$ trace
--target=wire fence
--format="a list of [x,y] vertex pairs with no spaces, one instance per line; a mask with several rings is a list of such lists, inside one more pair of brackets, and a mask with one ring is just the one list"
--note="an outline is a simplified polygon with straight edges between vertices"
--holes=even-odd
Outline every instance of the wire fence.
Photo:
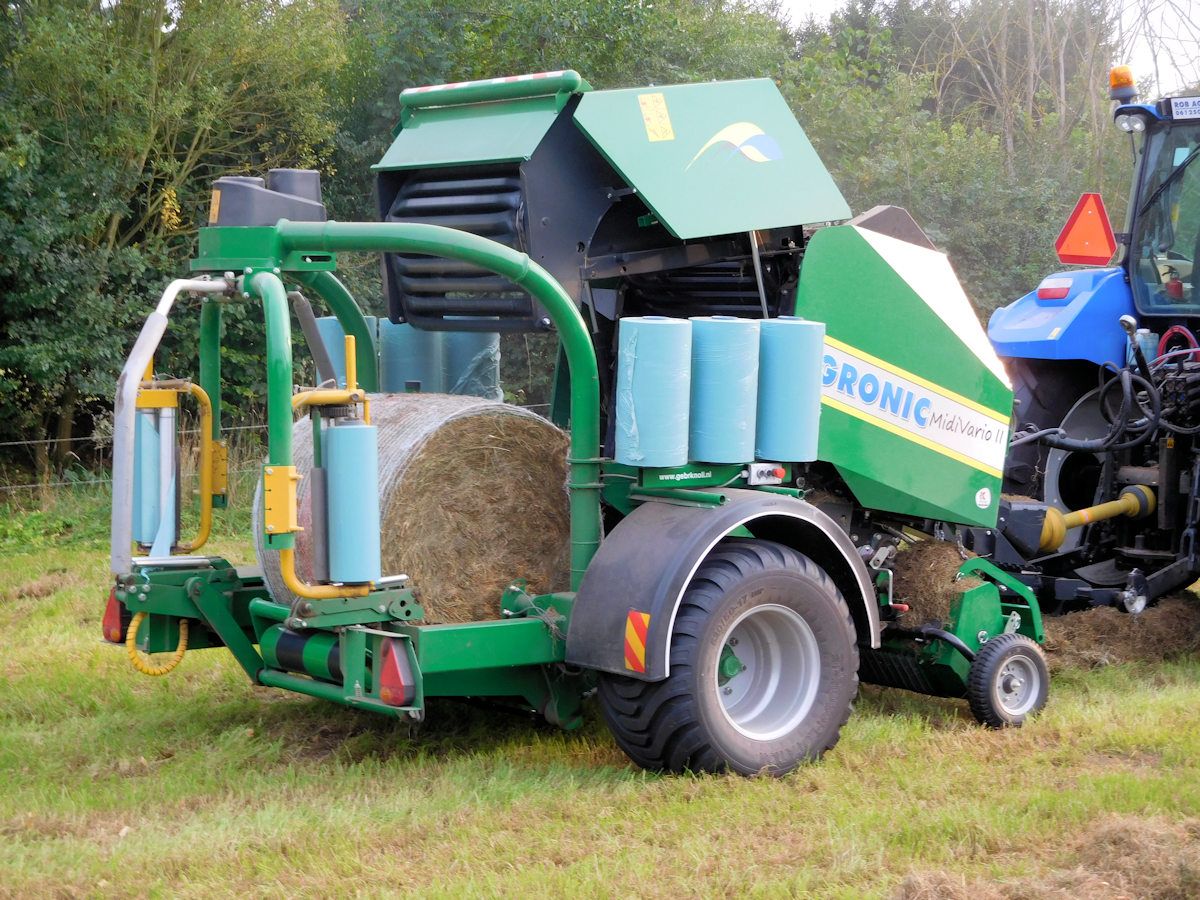
[[[0,484],[0,496],[25,491],[45,490],[51,488],[77,487],[110,484],[112,479],[105,477],[86,478],[82,477],[63,480],[34,482],[14,484]],[[111,435],[88,435],[60,439],[52,438],[0,442],[0,449],[8,448],[71,444],[89,444],[103,448],[111,445]],[[265,423],[221,427],[220,433],[264,432],[268,429]],[[229,470],[229,476],[258,471],[258,466]],[[521,405],[526,409],[535,410],[551,408],[549,403]],[[179,435],[196,435],[201,432],[197,427],[179,430]],[[184,473],[186,478],[199,477],[197,472]]]
[[[13,441],[0,442],[0,448],[10,447],[86,443],[92,443],[99,446],[104,446],[111,444],[112,438],[106,435],[92,435],[59,439],[55,438]],[[224,427],[220,429],[221,433],[248,431],[265,431],[267,426],[263,424]],[[179,434],[200,434],[200,429],[182,429]]]
[[[107,477],[79,477],[75,478],[50,481],[38,481],[14,484],[0,484],[0,496],[26,491],[33,491],[57,488],[78,487],[111,484],[111,479]],[[0,448],[31,447],[37,446],[69,444],[89,444],[102,448],[110,446],[112,440],[110,435],[90,435],[59,439],[37,439],[0,442]],[[219,430],[223,433],[266,432],[266,424],[230,425]],[[186,428],[178,430],[180,435],[199,435],[200,428]],[[255,471],[255,468],[242,468],[228,471],[230,476]],[[199,476],[197,472],[185,472],[183,478],[194,478]]]

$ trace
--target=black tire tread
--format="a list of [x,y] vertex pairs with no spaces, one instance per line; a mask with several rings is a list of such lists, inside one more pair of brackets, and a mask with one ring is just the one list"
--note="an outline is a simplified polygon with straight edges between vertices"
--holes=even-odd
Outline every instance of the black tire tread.
[[[1013,722],[1002,716],[996,709],[992,700],[992,681],[997,660],[1013,647],[1020,646],[1032,652],[1035,658],[1041,661],[1042,675],[1047,692],[1049,684],[1049,673],[1044,653],[1039,645],[1027,636],[1017,633],[1006,633],[991,638],[980,649],[970,667],[968,675],[967,696],[969,707],[979,723],[991,728],[1019,727],[1024,722]],[[1038,706],[1029,713],[1036,713],[1042,706]]]
[[[717,773],[728,768],[718,751],[705,739],[704,730],[697,726],[685,677],[649,682],[603,672],[599,678],[598,694],[603,715],[618,745],[638,765],[652,771],[679,773],[687,771]],[[856,633],[853,618],[839,590],[825,572],[810,559],[787,546],[759,540],[730,541],[719,545],[699,567],[683,596],[671,638],[671,674],[692,668],[694,655],[704,623],[727,591],[743,579],[766,569],[782,567],[801,572],[837,600],[842,609],[848,641],[857,657]],[[856,657],[852,666],[853,690],[830,741],[815,755],[819,756],[833,747],[851,713],[858,688]]]

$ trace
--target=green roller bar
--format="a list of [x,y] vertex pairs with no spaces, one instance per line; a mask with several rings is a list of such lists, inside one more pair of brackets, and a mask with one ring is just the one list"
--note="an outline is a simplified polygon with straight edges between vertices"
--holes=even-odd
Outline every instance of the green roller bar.
[[343,676],[341,666],[339,636],[331,632],[319,631],[301,634],[290,630],[281,625],[275,625],[265,630],[260,642],[261,655],[268,668],[303,673],[324,681],[341,683]]

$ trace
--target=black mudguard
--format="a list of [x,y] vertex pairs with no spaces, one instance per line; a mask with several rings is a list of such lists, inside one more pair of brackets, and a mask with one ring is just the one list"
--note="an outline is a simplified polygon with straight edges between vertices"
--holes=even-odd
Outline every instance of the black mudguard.
[[[656,501],[644,503],[623,519],[605,538],[587,570],[576,597],[566,642],[566,663],[655,682],[666,678],[670,668],[670,641],[675,615],[684,591],[702,561],[720,540],[742,526],[755,537],[791,546],[820,565],[835,582],[849,605],[861,645],[878,648],[880,632],[878,605],[869,571],[846,533],[829,516],[804,501],[777,494],[743,489],[723,489],[724,504],[708,507]],[[627,657],[626,632],[634,619],[637,632],[645,631],[644,659]]]

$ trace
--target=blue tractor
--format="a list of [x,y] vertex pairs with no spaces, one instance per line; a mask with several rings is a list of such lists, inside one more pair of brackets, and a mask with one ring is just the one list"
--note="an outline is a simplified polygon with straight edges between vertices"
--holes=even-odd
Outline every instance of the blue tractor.
[[[1097,195],[1086,195],[1060,239],[1060,258],[1070,263],[1091,259],[1096,268],[1075,268],[1049,275],[1035,290],[992,314],[987,334],[1008,368],[1015,394],[1014,436],[1005,464],[1005,497],[995,531],[977,530],[965,538],[975,551],[1020,574],[1050,612],[1108,604],[1134,612],[1166,593],[1194,581],[1200,572],[1196,531],[1200,505],[1200,264],[1200,97],[1174,97],[1139,104],[1129,68],[1117,66],[1110,79],[1116,126],[1129,135],[1136,164],[1125,230],[1113,236]],[[1118,516],[1091,515],[1092,510],[1117,502],[1124,503]]]

